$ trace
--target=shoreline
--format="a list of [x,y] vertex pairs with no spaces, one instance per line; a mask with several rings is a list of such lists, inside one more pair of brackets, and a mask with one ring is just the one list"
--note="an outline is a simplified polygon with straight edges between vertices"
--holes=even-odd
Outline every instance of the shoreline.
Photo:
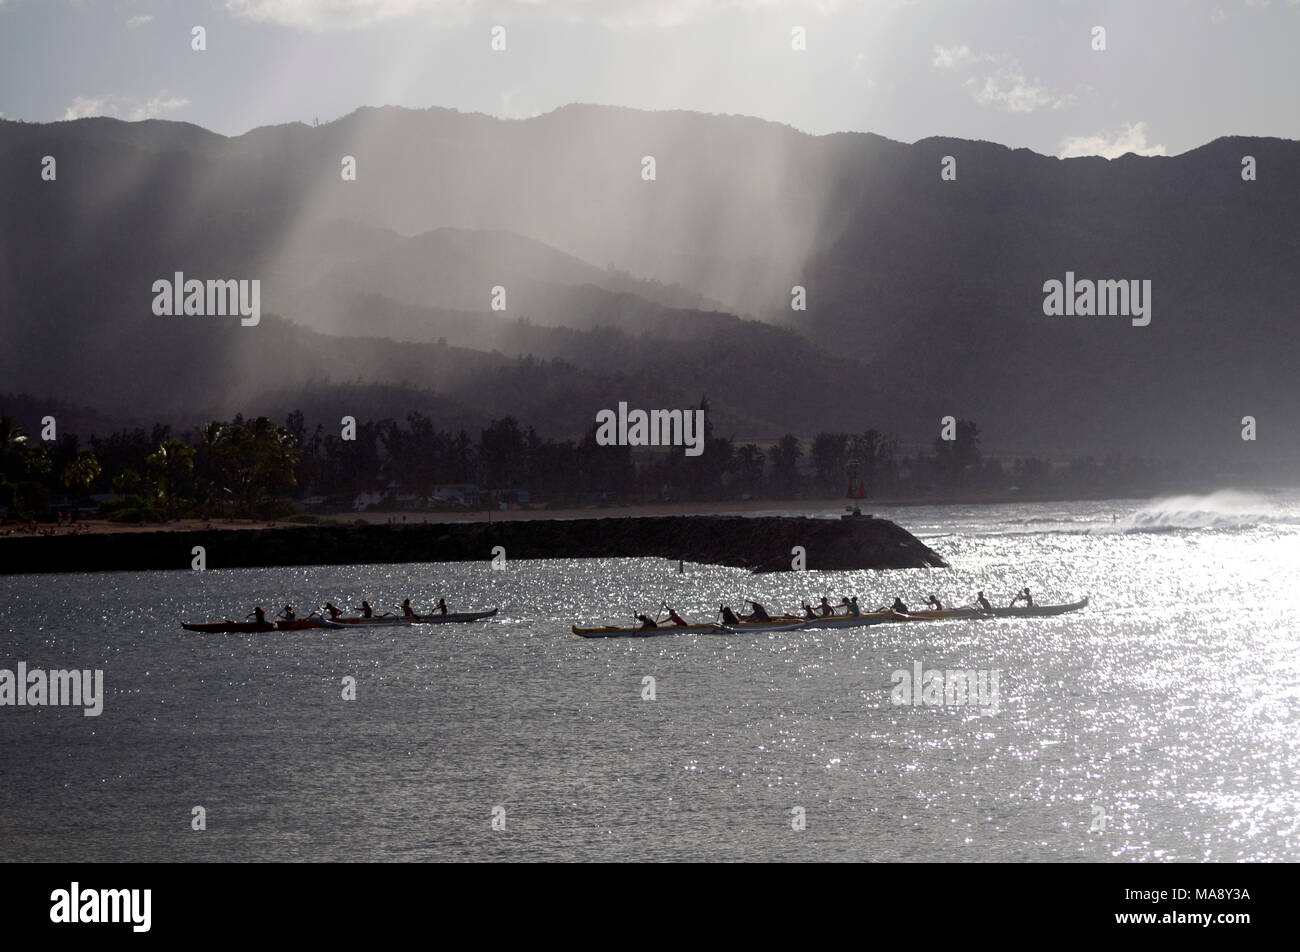
[[[400,510],[307,514],[320,517],[321,522],[238,519],[207,520],[189,517],[165,523],[124,524],[101,519],[82,520],[76,525],[88,527],[91,535],[127,535],[162,532],[240,531],[315,528],[326,526],[354,526],[362,522],[374,526],[470,525],[522,521],[556,521],[668,517],[677,516],[705,518],[744,515],[755,519],[759,513],[802,513],[822,511],[827,515],[841,516],[856,503],[866,516],[875,507],[891,509],[933,506],[968,506],[1159,499],[1146,492],[1130,496],[1109,494],[1084,495],[1074,494],[1030,496],[1014,493],[996,495],[925,497],[886,497],[863,500],[833,499],[775,500],[727,500],[715,502],[673,502],[563,508],[513,508],[505,510]],[[9,540],[34,537],[29,533],[16,531],[11,536],[0,535],[0,546]],[[55,529],[58,538],[70,533],[68,523]]]

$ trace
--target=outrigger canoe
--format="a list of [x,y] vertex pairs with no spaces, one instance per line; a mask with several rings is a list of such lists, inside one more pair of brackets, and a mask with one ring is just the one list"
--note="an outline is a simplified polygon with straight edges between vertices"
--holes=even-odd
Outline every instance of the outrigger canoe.
[[326,628],[327,626],[323,619],[312,617],[289,621],[282,619],[272,622],[261,623],[253,622],[237,622],[230,620],[211,623],[182,623],[183,629],[201,633],[254,633],[272,631],[288,631]]
[[497,607],[489,610],[465,612],[450,612],[446,614],[436,614],[417,616],[410,618],[413,623],[422,624],[436,624],[474,621],[495,616],[498,611]]
[[[800,618],[793,622],[776,626],[766,626],[764,630],[781,632],[785,631],[831,629],[859,627],[892,622],[899,622],[911,620],[910,616],[888,610],[888,611],[864,613],[856,616],[829,616],[812,619]],[[719,633],[734,634],[743,631],[744,627],[721,625],[714,625],[715,630]]]
[[963,620],[1008,617],[1049,617],[1083,609],[1088,603],[1088,597],[1068,604],[1004,607],[985,610],[976,607],[965,607],[937,610],[922,609],[909,611],[905,620],[918,621],[929,621],[958,619]]
[[993,608],[991,612],[980,612],[980,616],[1007,617],[1046,617],[1058,615],[1078,610],[1087,606],[1089,599],[1085,597],[1078,601],[1062,605],[1024,606]]
[[[723,626],[711,622],[681,626],[667,622],[654,628],[609,626],[586,628],[574,625],[570,627],[574,634],[589,638],[612,637],[644,637],[673,634],[716,634]],[[774,616],[770,622],[742,622],[730,628],[737,631],[760,630],[780,630],[794,622],[800,621],[798,616],[788,615]]]
[[910,610],[906,616],[909,620],[922,621],[931,621],[957,619],[970,619],[990,616],[976,608],[963,607],[952,609],[937,609]]
[[227,620],[222,622],[206,623],[182,623],[182,628],[189,631],[204,633],[248,633],[274,631],[276,626],[270,623],[244,622],[238,622]]
[[987,611],[973,607],[933,610],[910,610],[905,614],[889,611],[884,612],[866,613],[859,617],[844,617],[817,619],[791,628],[851,627],[862,624],[872,624],[878,621],[916,622],[920,621],[965,620],[1010,617],[1050,617],[1078,610],[1086,606],[1089,600],[1085,597],[1079,601],[1058,605],[1023,606],[996,608]]
[[324,626],[334,628],[370,627],[385,627],[418,624],[437,624],[470,622],[491,617],[497,614],[498,609],[494,608],[489,610],[427,615],[390,615],[366,617],[352,617],[323,620]]
[[322,619],[318,617],[310,617],[302,619],[296,619],[289,621],[282,619],[277,621],[275,624],[276,629],[284,631],[289,630],[319,629],[327,627]]
[[892,611],[867,612],[857,616],[839,615],[812,619],[788,614],[774,617],[771,622],[757,623],[743,622],[737,625],[713,623],[680,626],[662,623],[658,628],[618,627],[583,628],[572,625],[572,632],[587,638],[606,637],[645,637],[670,634],[735,634],[750,631],[786,632],[790,631],[861,627],[884,623],[1015,617],[1052,617],[1087,607],[1089,600],[1085,598],[1068,604],[994,608],[989,611],[968,607],[937,610],[914,610],[904,614]]
[[324,627],[332,629],[353,629],[361,627],[388,627],[409,626],[412,622],[411,618],[398,615],[387,615],[389,616],[343,618],[333,619],[322,619],[321,623]]

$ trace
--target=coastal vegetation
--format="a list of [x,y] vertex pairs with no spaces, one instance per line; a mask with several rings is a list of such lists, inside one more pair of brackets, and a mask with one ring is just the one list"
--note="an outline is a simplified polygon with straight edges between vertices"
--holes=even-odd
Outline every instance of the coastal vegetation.
[[162,423],[86,436],[64,431],[53,441],[35,440],[13,415],[0,415],[0,509],[10,521],[47,520],[63,514],[97,515],[124,523],[161,523],[185,517],[275,519],[287,516],[377,510],[447,511],[519,506],[539,508],[695,501],[831,500],[1021,494],[1095,495],[1145,491],[1180,475],[1178,468],[1125,458],[1059,460],[985,457],[977,423],[957,420],[951,441],[937,436],[930,447],[905,451],[899,437],[871,427],[857,432],[822,432],[805,439],[791,432],[770,443],[745,442],[715,433],[707,398],[700,399],[705,419],[704,452],[692,457],[681,447],[646,450],[598,444],[594,425],[576,439],[547,438],[513,417],[498,418],[476,432],[445,429],[424,413],[362,421],[343,431],[294,411],[280,424],[265,416],[210,421],[183,431]]

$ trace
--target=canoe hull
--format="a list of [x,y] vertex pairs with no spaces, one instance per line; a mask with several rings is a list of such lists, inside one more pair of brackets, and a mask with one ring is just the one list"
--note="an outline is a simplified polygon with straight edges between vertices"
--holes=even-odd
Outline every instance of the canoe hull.
[[489,610],[453,613],[416,616],[410,619],[414,624],[434,624],[471,622],[495,616],[498,611],[497,607]]
[[[589,638],[616,637],[650,637],[659,635],[682,634],[715,634],[723,627],[714,623],[683,625],[662,624],[655,628],[637,628],[610,626],[589,628],[570,626],[574,634]],[[730,628],[736,631],[755,631],[782,630],[799,619],[792,616],[779,616],[770,622],[754,623],[744,622]]]
[[931,621],[961,619],[969,619],[985,617],[984,613],[972,608],[957,608],[959,609],[925,610],[913,610],[908,612],[908,619],[918,621]]
[[738,625],[707,624],[682,626],[662,625],[656,628],[629,628],[612,626],[593,628],[571,627],[574,634],[589,638],[618,637],[648,637],[673,634],[741,634],[751,632],[780,632],[864,627],[884,623],[984,619],[1014,617],[1019,618],[1050,617],[1080,610],[1090,601],[1086,598],[1068,604],[1007,608],[995,608],[990,611],[968,608],[912,611],[906,614],[890,611],[864,613],[858,616],[837,616],[809,619],[786,615],[767,623],[742,623]]
[[[884,623],[908,621],[910,617],[891,611],[866,613],[856,616],[827,617],[815,619],[804,619],[776,626],[765,626],[763,630],[780,632],[864,627]],[[733,626],[715,625],[715,630],[720,633],[733,634],[743,633],[744,629]]]
[[305,619],[296,619],[292,621],[280,620],[275,623],[276,630],[287,631],[314,629],[322,629],[327,627],[323,620],[315,618],[309,618]]
[[995,608],[990,612],[984,614],[994,617],[1049,617],[1079,610],[1087,606],[1090,599],[1086,597],[1078,601],[1066,604],[1025,607],[1021,606],[1011,607]]
[[211,623],[182,623],[182,628],[191,632],[212,634],[219,633],[256,633],[274,631],[276,626],[270,623],[261,624],[254,622],[240,622],[226,621]]
[[716,626],[710,625],[666,626],[646,629],[640,628],[623,628],[611,626],[596,628],[584,628],[577,626],[571,626],[571,630],[574,634],[588,638],[629,637],[648,637],[673,634],[711,634]]
[[384,618],[358,618],[354,619],[322,620],[322,624],[325,628],[347,630],[380,627],[403,627],[412,624],[411,619],[400,616],[392,616]]

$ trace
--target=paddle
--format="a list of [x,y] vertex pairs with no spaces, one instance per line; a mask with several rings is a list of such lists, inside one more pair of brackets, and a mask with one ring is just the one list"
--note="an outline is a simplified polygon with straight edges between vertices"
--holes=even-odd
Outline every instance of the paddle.
[[[662,608],[668,612],[668,618],[665,620],[670,622],[677,627],[684,627],[692,625],[686,619],[678,614],[675,614],[673,609],[664,602],[662,604]],[[681,624],[678,621],[678,617],[682,618]]]

